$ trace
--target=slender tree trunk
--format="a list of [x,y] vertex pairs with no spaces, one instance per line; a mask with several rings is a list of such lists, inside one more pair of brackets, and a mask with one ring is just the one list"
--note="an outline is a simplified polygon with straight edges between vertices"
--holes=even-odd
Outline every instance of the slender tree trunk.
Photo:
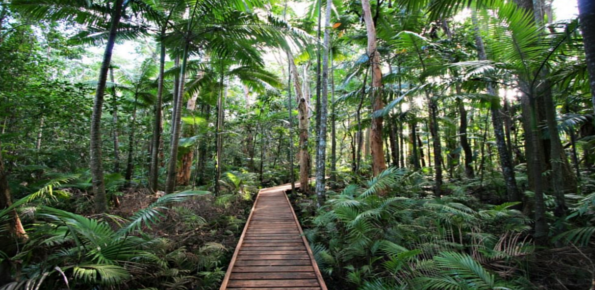
[[118,127],[119,127],[118,116],[118,105],[116,85],[114,75],[114,67],[110,65],[110,77],[112,85],[112,122],[113,130],[112,134],[113,136],[114,158],[114,172],[119,174],[120,170],[120,147]]
[[106,211],[107,205],[103,172],[101,148],[101,118],[108,72],[114,47],[123,6],[123,0],[116,0],[113,7],[109,34],[101,68],[99,74],[99,79],[95,97],[91,122],[90,143],[90,158],[91,156],[90,168],[93,186],[95,209],[97,213],[102,213]]
[[[507,198],[509,202],[521,201],[521,200],[515,177],[514,167],[512,162],[511,153],[508,149],[503,128],[503,124],[500,107],[500,102],[495,89],[491,83],[488,83],[487,91],[489,95],[493,97],[490,108],[497,148],[499,155],[502,174],[506,184],[507,192]],[[472,20],[474,24],[475,34],[475,41],[478,53],[479,60],[487,60],[487,57],[483,41],[479,32],[479,28],[475,12],[473,12]]]
[[299,150],[298,154],[299,158],[300,170],[299,176],[300,188],[304,193],[310,193],[309,182],[309,177],[311,158],[308,148],[309,130],[309,120],[308,95],[305,95],[302,89],[302,85],[299,76],[298,69],[290,52],[287,52],[290,69],[290,73],[293,79],[293,82],[296,93],[296,97],[298,108],[298,126]]
[[388,123],[389,129],[389,137],[391,149],[392,166],[397,167],[399,167],[399,147],[398,140],[395,127],[398,127],[392,119],[389,119]]
[[472,164],[473,162],[473,155],[470,144],[469,145],[468,139],[467,126],[468,128],[467,113],[463,101],[459,99],[457,102],[460,119],[460,123],[459,132],[461,146],[463,150],[464,156],[464,163],[465,173],[467,178],[474,178],[475,174],[474,173]]
[[158,187],[159,157],[159,150],[161,146],[162,120],[163,115],[162,108],[164,86],[165,62],[166,50],[163,42],[165,34],[165,25],[161,31],[160,59],[159,68],[159,76],[158,83],[157,100],[154,109],[154,116],[155,118],[153,130],[153,136],[151,146],[151,161],[149,179],[149,184],[150,188],[153,192],[157,192]]
[[430,99],[429,103],[430,109],[430,131],[433,141],[434,160],[435,176],[435,194],[437,197],[441,195],[441,189],[443,181],[442,158],[442,152],[438,126],[437,120],[438,112],[438,108],[436,100]]
[[542,171],[545,167],[540,137],[542,135],[538,126],[534,104],[535,100],[528,95],[523,95],[521,98],[523,108],[525,136],[526,149],[529,168],[529,172],[532,182],[532,186],[534,193],[535,238],[538,242],[543,244],[547,238],[548,228],[545,213],[546,210],[545,205],[543,185],[544,181],[542,178]]
[[[194,151],[191,147],[187,152],[183,153],[180,164],[179,168],[177,171],[176,184],[181,185],[190,185],[191,171],[194,155]],[[199,94],[195,94],[187,101],[186,108],[189,112],[193,112],[196,108],[196,102]],[[186,126],[182,133],[186,137],[190,137],[195,134],[195,125],[191,126]]]
[[170,147],[170,161],[168,165],[168,169],[165,192],[168,194],[173,192],[175,188],[179,139],[181,130],[181,120],[182,104],[184,92],[185,79],[187,66],[189,46],[191,41],[190,36],[196,12],[199,2],[197,1],[194,6],[193,11],[190,16],[185,37],[185,44],[183,52],[181,69],[180,74],[178,85],[177,94],[175,94],[174,103],[174,112],[172,115],[172,133]]
[[595,111],[595,1],[591,0],[578,0],[578,4],[580,24],[583,38],[586,57],[587,67],[589,74],[589,81],[591,92],[592,103]]
[[39,152],[41,150],[43,133],[45,118],[43,115],[40,118],[40,123],[39,128],[36,145],[36,151],[38,151]]
[[[209,144],[207,134],[207,132],[204,137],[200,141],[198,153],[197,178],[200,185],[206,184],[206,181],[204,175],[209,154],[207,149]],[[211,105],[203,105],[203,113],[205,116],[208,125],[210,119],[211,113]],[[250,160],[248,164],[252,171],[255,169],[254,162],[254,148],[252,144],[252,146],[248,145],[251,150],[252,154],[248,154]],[[251,131],[249,131],[248,135],[249,140],[253,139]]]
[[219,97],[217,103],[217,113],[216,136],[216,162],[215,187],[215,194],[218,195],[219,193],[219,180],[221,179],[222,171],[223,145],[223,141],[222,134],[224,122],[224,112],[225,96],[227,92],[226,86],[224,83],[225,79],[223,61],[221,64],[221,72],[220,83],[222,87],[220,91]]
[[[376,32],[375,23],[374,23],[369,0],[362,0],[362,5],[368,38],[367,51],[371,64],[372,72],[372,108],[373,112],[380,110],[384,108],[382,97],[382,74],[380,66],[380,55],[376,47]],[[372,166],[373,175],[376,176],[386,169],[386,164],[384,158],[382,137],[383,119],[382,117],[372,117],[371,136],[370,135],[371,142]]]
[[318,141],[316,165],[316,185],[317,203],[318,207],[323,206],[325,199],[326,191],[325,187],[326,183],[326,145],[327,125],[328,105],[329,63],[330,41],[330,21],[332,5],[332,0],[327,0],[325,24],[323,64],[321,89],[323,90],[320,99],[320,110],[318,115],[320,116],[320,128],[318,132]]
[[129,145],[127,165],[126,173],[125,178],[129,183],[129,186],[132,177],[133,169],[134,143],[134,135],[136,128],[137,109],[138,93],[138,88],[135,94],[134,105],[133,110],[131,124],[129,136]]
[[419,156],[419,151],[417,143],[417,122],[412,120],[410,125],[411,131],[410,136],[412,147],[412,162],[414,166],[414,169],[417,171],[421,169],[420,162],[420,158],[423,162],[423,152],[421,156]]
[[[293,138],[293,117],[292,112],[293,108],[292,101],[292,90],[291,86],[292,74],[291,72],[293,67],[292,66],[293,60],[290,55],[290,53],[288,50],[287,55],[288,66],[287,85],[288,103],[287,110],[288,108],[289,130],[289,141],[288,156],[290,176],[291,192],[294,193],[296,188],[295,185],[294,167]],[[287,9],[287,0],[285,3]],[[308,186],[305,183],[304,186]]]
[[331,170],[330,180],[334,187],[337,182],[337,167],[336,169],[337,161],[337,153],[336,130],[336,117],[335,94],[334,71],[334,69],[332,52],[332,48],[329,48],[331,56],[330,58],[331,66],[331,110],[331,167],[330,172]]

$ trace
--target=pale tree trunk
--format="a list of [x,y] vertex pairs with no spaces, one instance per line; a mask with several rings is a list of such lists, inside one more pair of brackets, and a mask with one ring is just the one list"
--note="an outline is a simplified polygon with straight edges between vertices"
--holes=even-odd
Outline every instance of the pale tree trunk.
[[318,207],[323,205],[325,198],[325,188],[326,182],[325,178],[326,166],[326,145],[328,100],[329,68],[330,36],[330,21],[332,6],[332,0],[327,0],[324,40],[324,54],[323,59],[322,82],[321,86],[322,92],[320,99],[320,110],[318,115],[320,116],[320,127],[318,134],[316,168],[316,185],[317,203]]
[[102,213],[106,211],[107,207],[102,161],[101,146],[101,117],[108,72],[114,47],[123,6],[123,0],[116,0],[113,7],[112,17],[110,27],[109,35],[99,75],[99,79],[95,97],[91,122],[90,143],[90,169],[92,177],[92,181],[94,196],[95,209],[97,213]]
[[172,115],[172,133],[170,147],[170,161],[168,165],[168,168],[165,193],[168,194],[173,192],[175,188],[177,164],[178,147],[181,128],[181,119],[182,105],[188,57],[188,52],[190,44],[190,40],[189,37],[198,5],[199,2],[196,2],[192,13],[191,13],[187,28],[185,45],[183,52],[181,69],[179,77],[179,82],[176,82],[178,86],[177,91],[174,97],[174,111]]
[[299,144],[299,150],[298,155],[300,167],[299,180],[301,190],[306,193],[310,193],[309,182],[309,177],[311,158],[308,148],[309,130],[309,119],[308,96],[304,94],[299,76],[299,74],[292,55],[288,51],[288,61],[290,68],[290,72],[293,82],[296,94],[298,109],[298,128],[299,132],[298,136]]
[[153,136],[151,146],[151,161],[149,177],[149,181],[150,189],[155,193],[158,189],[159,158],[159,149],[161,146],[162,120],[163,115],[162,108],[164,85],[165,60],[166,52],[165,46],[163,43],[163,39],[165,35],[165,26],[161,31],[161,39],[160,54],[159,75],[158,84],[157,99],[154,110],[155,122],[154,120]]
[[595,1],[591,0],[578,0],[579,16],[582,34],[584,42],[584,50],[585,48],[587,66],[589,74],[589,80],[591,91],[593,107],[595,112]]
[[[502,173],[504,178],[507,190],[507,198],[509,202],[514,202],[521,201],[518,188],[516,183],[515,174],[510,151],[508,149],[503,128],[502,113],[500,109],[500,103],[495,90],[492,84],[488,82],[488,86],[487,93],[495,99],[491,103],[490,109],[491,111],[492,123],[496,140],[497,149],[499,154]],[[475,35],[475,41],[478,53],[479,60],[487,60],[487,57],[483,41],[479,31],[479,27],[477,21],[476,12],[473,12],[472,19],[474,25]]]
[[112,133],[113,137],[114,155],[114,173],[120,173],[120,154],[119,147],[120,147],[119,143],[118,122],[118,112],[117,91],[115,85],[116,85],[114,75],[114,67],[110,65],[110,77],[112,84],[112,123],[113,129]]
[[225,100],[227,93],[227,86],[225,83],[224,67],[222,63],[221,68],[221,74],[220,83],[222,87],[218,100],[217,105],[217,113],[216,136],[216,165],[215,188],[215,195],[219,195],[219,182],[221,178],[222,173],[223,143],[223,136],[222,132],[224,129],[224,110]]
[[[187,185],[190,183],[191,173],[192,164],[194,159],[194,151],[195,150],[191,149],[182,156],[179,170],[177,170],[177,185]],[[196,103],[198,98],[198,94],[194,94],[187,102],[186,109],[190,112],[195,111],[196,107]],[[194,125],[189,129],[185,129],[182,133],[185,137],[189,137],[195,134]],[[199,74],[199,78],[203,77]],[[188,126],[185,127],[188,128]]]
[[[372,108],[373,112],[383,109],[384,105],[382,99],[382,74],[380,66],[380,56],[376,46],[376,30],[371,11],[369,0],[362,0],[362,6],[364,13],[364,18],[366,26],[368,40],[367,49],[367,53],[370,60],[372,72]],[[371,132],[370,136],[372,160],[372,167],[373,175],[376,176],[387,168],[384,158],[382,137],[383,117],[372,118]]]
[[[293,108],[292,101],[292,91],[291,84],[292,76],[291,72],[292,70],[292,66],[290,63],[291,58],[290,51],[287,51],[288,70],[287,81],[287,85],[288,103],[287,107],[288,111],[289,127],[289,145],[288,156],[290,176],[291,192],[294,193],[296,188],[295,185],[294,165],[293,138],[294,130],[292,112]],[[287,0],[286,3],[287,6]]]
[[41,151],[43,132],[45,119],[43,115],[40,118],[40,123],[39,128],[36,145],[36,151]]
[[187,50],[189,45],[186,44],[185,50],[182,62],[182,66],[180,76],[177,81],[177,91],[174,96],[174,109],[172,115],[170,151],[170,159],[168,164],[168,168],[165,191],[166,194],[172,193],[175,189],[176,183],[177,158],[178,152],[179,138],[181,130],[181,119],[182,103],[184,92],[185,71],[187,62]]
[[[12,210],[8,215],[8,226],[0,225],[2,228],[7,229],[7,234],[6,232],[0,235],[0,248],[4,254],[8,255],[9,257],[14,255],[18,252],[19,244],[27,241],[28,237],[22,225],[16,210]],[[11,195],[8,183],[8,174],[5,169],[2,154],[2,147],[0,142],[0,211],[12,205]],[[5,258],[0,264],[0,286],[11,282],[10,267],[11,269],[11,262],[9,258]]]
[[331,170],[330,178],[333,188],[337,181],[337,167],[336,169],[337,161],[337,151],[336,128],[336,117],[335,94],[334,71],[333,57],[332,54],[332,50],[333,49],[329,48],[331,56],[330,57],[331,66],[330,70],[331,86],[331,162],[330,167],[331,165],[330,172]]

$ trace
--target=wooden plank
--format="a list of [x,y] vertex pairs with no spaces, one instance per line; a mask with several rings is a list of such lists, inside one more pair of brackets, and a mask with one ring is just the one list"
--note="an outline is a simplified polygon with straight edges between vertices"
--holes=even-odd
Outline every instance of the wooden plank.
[[240,251],[240,255],[244,254],[251,255],[256,255],[254,254],[261,255],[265,254],[278,255],[291,255],[302,254],[307,255],[307,253],[306,249],[292,250],[247,250],[250,248],[244,248]]
[[[311,263],[317,276],[317,281],[319,282],[319,286],[324,290],[327,290],[327,288],[323,278],[320,271],[314,258],[314,256],[311,250],[308,242],[301,228],[301,226],[298,227],[298,228],[300,232],[302,240],[304,244],[305,245],[311,261]],[[297,217],[292,207],[290,206],[291,213],[292,213],[295,219],[297,224],[299,225]],[[291,204],[287,195],[285,193],[284,195],[289,205],[290,204]]]
[[263,288],[254,288],[250,287],[252,288],[228,288],[226,289],[233,290],[321,290],[321,288],[319,287],[300,287],[298,288],[292,287],[286,288],[288,287],[278,288],[273,288],[269,287]]
[[295,246],[272,246],[266,247],[260,246],[257,244],[244,244],[242,248],[242,250],[251,251],[256,251],[281,250],[286,250],[290,251],[299,250],[304,250],[305,252],[305,248],[303,245]]
[[310,266],[311,268],[311,262],[307,260],[237,260],[235,264],[235,265],[240,266]]
[[317,279],[292,279],[290,280],[229,280],[228,286],[231,287],[315,287],[319,286]]
[[262,189],[256,199],[251,212],[220,289],[281,290],[327,290],[314,259],[311,251],[291,205],[285,191],[290,189],[289,185]]
[[253,255],[249,254],[241,253],[238,256],[238,260],[303,260],[307,260],[311,258],[305,253],[303,254],[289,255],[281,255],[261,254],[257,254]]
[[241,273],[233,272],[230,279],[235,280],[264,280],[287,279],[316,279],[316,275],[312,269],[307,272],[259,272]]

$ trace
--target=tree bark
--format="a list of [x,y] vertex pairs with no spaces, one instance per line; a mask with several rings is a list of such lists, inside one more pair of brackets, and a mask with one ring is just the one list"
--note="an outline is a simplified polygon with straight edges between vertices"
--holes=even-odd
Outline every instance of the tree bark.
[[134,135],[136,128],[137,109],[138,93],[138,87],[135,93],[134,105],[132,115],[129,137],[129,143],[128,156],[126,173],[125,178],[128,182],[130,186],[133,170],[134,142]]
[[110,77],[112,84],[112,123],[113,129],[112,129],[114,153],[114,173],[120,173],[120,147],[118,127],[119,127],[118,116],[118,105],[116,85],[114,75],[114,67],[110,65]]
[[301,190],[306,193],[310,193],[309,182],[309,177],[311,158],[308,148],[309,130],[309,111],[308,104],[309,102],[308,97],[302,90],[302,85],[299,77],[299,73],[294,61],[293,57],[289,51],[288,54],[288,61],[291,68],[290,73],[292,77],[295,90],[298,109],[298,130],[299,150],[298,155],[300,167],[299,180]]
[[224,109],[225,99],[227,92],[227,86],[223,83],[225,82],[224,67],[222,62],[221,64],[221,75],[220,79],[221,89],[217,103],[217,112],[216,135],[216,169],[215,184],[215,195],[219,195],[219,181],[221,180],[222,170],[223,146],[223,139],[222,134],[224,123]]
[[337,151],[336,128],[336,117],[335,94],[334,69],[332,52],[332,48],[329,48],[330,52],[330,58],[331,66],[330,70],[331,86],[331,162],[330,169],[331,173],[329,177],[333,187],[337,182],[337,167],[336,169],[337,161]]
[[[207,184],[204,175],[206,168],[207,160],[210,153],[208,153],[208,138],[206,134],[200,141],[198,152],[197,177],[199,185]],[[210,119],[211,113],[211,105],[205,104],[202,109],[202,111],[205,116],[208,125]],[[251,170],[255,170],[254,161],[254,149],[253,145],[248,147],[252,149],[252,154],[248,154],[250,160],[248,164]],[[253,139],[251,131],[248,131],[249,137],[248,135],[249,141]]]
[[178,86],[174,99],[174,111],[172,115],[172,133],[170,147],[170,161],[168,165],[168,169],[165,192],[168,194],[173,192],[175,188],[179,139],[181,130],[181,117],[185,80],[190,42],[191,29],[193,24],[196,12],[199,2],[195,2],[193,11],[190,16],[185,37],[185,44],[183,52],[181,69],[179,77],[179,82],[175,82]]
[[442,154],[440,138],[438,127],[437,119],[438,113],[438,108],[436,100],[430,98],[429,102],[430,110],[430,132],[433,140],[432,140],[434,155],[435,181],[435,194],[438,198],[441,194],[441,189],[443,181],[442,160]]
[[472,164],[473,162],[473,154],[468,139],[467,126],[468,128],[467,113],[463,101],[459,99],[457,102],[460,120],[459,135],[461,146],[463,150],[464,156],[464,162],[465,174],[467,178],[474,178],[475,175]]
[[327,0],[325,24],[324,43],[323,65],[322,74],[322,81],[321,85],[322,93],[320,99],[320,109],[319,113],[320,119],[318,135],[318,141],[316,165],[316,184],[317,206],[319,207],[323,205],[325,200],[326,191],[325,187],[326,183],[326,142],[328,106],[329,62],[330,42],[330,21],[332,5],[332,0]]
[[[177,177],[176,184],[181,185],[189,185],[191,176],[191,171],[194,155],[194,151],[192,148],[187,151],[182,155],[180,165],[177,171]],[[196,102],[199,94],[194,94],[187,102],[186,108],[189,112],[193,112],[196,108]],[[183,133],[185,137],[189,137],[195,134],[194,126],[185,126],[185,129]]]
[[152,192],[157,192],[158,188],[159,157],[159,150],[161,142],[162,124],[162,119],[163,115],[162,108],[164,85],[165,62],[166,52],[165,46],[163,42],[166,30],[164,25],[161,31],[160,37],[161,37],[160,53],[159,74],[158,84],[157,99],[154,109],[154,114],[155,118],[153,130],[153,136],[151,146],[151,161],[149,181],[149,185]]
[[[487,89],[488,94],[494,98],[491,103],[490,109],[491,111],[492,123],[495,135],[497,148],[499,154],[502,173],[507,189],[507,198],[509,202],[521,201],[519,191],[516,182],[514,167],[512,162],[511,153],[508,149],[503,128],[503,124],[500,107],[500,103],[493,85],[489,82]],[[475,12],[473,12],[472,20],[474,25],[475,35],[475,41],[478,53],[479,60],[487,60],[487,57],[484,44],[480,34]]]
[[97,213],[101,213],[105,212],[107,208],[107,204],[103,172],[101,148],[101,119],[108,72],[117,35],[117,31],[121,17],[123,5],[123,0],[116,0],[113,7],[112,15],[109,34],[101,68],[99,74],[99,80],[95,97],[91,122],[90,137],[90,171],[91,171],[94,196],[95,209]]
[[591,0],[578,0],[579,17],[582,34],[584,42],[584,46],[586,57],[587,67],[589,74],[589,81],[591,92],[592,103],[595,111],[595,1]]
[[[368,0],[362,0],[362,6],[364,13],[364,19],[366,26],[368,40],[367,47],[367,53],[370,60],[372,72],[372,111],[374,112],[384,108],[384,104],[382,98],[382,74],[380,66],[380,56],[376,46],[376,29],[371,10],[370,1]],[[386,169],[386,164],[384,159],[382,130],[383,126],[383,117],[373,117],[372,121],[370,138],[371,144],[372,166],[373,175],[376,176]]]

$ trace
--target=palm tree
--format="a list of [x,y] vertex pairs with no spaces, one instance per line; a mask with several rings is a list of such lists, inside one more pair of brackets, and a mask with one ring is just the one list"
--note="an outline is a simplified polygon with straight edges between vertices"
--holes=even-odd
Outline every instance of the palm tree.
[[595,112],[595,2],[588,0],[578,0],[579,16],[583,39],[584,41],[584,46],[588,71],[589,72],[590,86],[593,106]]
[[330,22],[332,6],[333,5],[331,0],[327,0],[326,6],[325,25],[324,40],[323,47],[324,51],[323,56],[322,79],[321,85],[322,93],[320,97],[320,110],[318,113],[320,122],[318,134],[316,167],[316,184],[317,204],[319,207],[323,205],[325,199],[326,171],[326,148],[327,132],[328,98],[329,76],[329,64],[330,42]]
[[[114,0],[105,2],[81,0],[46,0],[42,1],[22,0],[16,0],[12,2],[12,7],[34,19],[40,19],[49,18],[55,20],[64,19],[88,25],[93,29],[104,27],[107,32],[107,39],[98,81],[95,97],[91,122],[90,143],[90,155],[91,159],[90,166],[92,177],[95,207],[96,212],[101,213],[105,212],[107,208],[106,192],[103,177],[104,176],[101,149],[102,140],[101,127],[101,119],[107,80],[113,51],[123,13],[127,6],[141,1],[127,1],[125,6],[123,0]],[[104,21],[109,18],[109,25]]]

